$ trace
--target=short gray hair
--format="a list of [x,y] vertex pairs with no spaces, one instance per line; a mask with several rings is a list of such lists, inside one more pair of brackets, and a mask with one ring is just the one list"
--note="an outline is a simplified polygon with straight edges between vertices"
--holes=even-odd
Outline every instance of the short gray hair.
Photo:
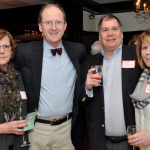
[[97,41],[93,43],[91,47],[92,54],[95,55],[99,53],[100,53],[103,48],[103,47],[100,41]]

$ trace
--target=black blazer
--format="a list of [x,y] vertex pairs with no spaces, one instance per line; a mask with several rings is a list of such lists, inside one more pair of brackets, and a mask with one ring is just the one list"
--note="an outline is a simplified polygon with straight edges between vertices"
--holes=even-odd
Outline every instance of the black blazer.
[[[27,107],[28,113],[38,110],[39,99],[41,82],[42,65],[43,57],[43,40],[39,41],[32,41],[34,42],[20,44],[16,46],[16,50],[15,55],[13,61],[13,63],[16,69],[20,71],[23,78],[25,87],[27,94],[28,100]],[[76,119],[79,112],[79,108],[78,99],[79,92],[81,80],[81,74],[80,65],[84,59],[86,55],[86,53],[85,49],[83,45],[79,43],[74,43],[70,42],[62,41],[63,46],[64,46],[67,53],[77,72],[78,77],[77,77],[75,86],[73,104],[72,127],[74,124]],[[79,146],[81,143],[80,141]]]
[[[82,82],[83,82],[80,93],[79,98],[80,103],[83,108],[89,107],[88,118],[87,125],[89,136],[90,146],[90,150],[105,150],[105,116],[104,109],[105,111],[104,105],[103,86],[93,88],[93,91],[94,97],[89,99],[85,92],[85,84],[86,76],[88,71],[92,65],[102,65],[103,63],[103,55],[99,54],[97,54],[90,58],[85,61],[82,66],[82,71],[83,69],[82,76]],[[123,101],[124,111],[125,121],[126,127],[130,125],[134,125],[135,123],[135,117],[134,108],[130,98],[129,95],[132,94],[142,72],[141,68],[139,67],[137,59],[135,46],[129,46],[123,45],[122,50],[122,60],[135,60],[135,68],[133,69],[129,68],[125,69],[126,68],[119,68],[122,69],[122,85]],[[119,62],[122,63],[122,62],[123,61]]]

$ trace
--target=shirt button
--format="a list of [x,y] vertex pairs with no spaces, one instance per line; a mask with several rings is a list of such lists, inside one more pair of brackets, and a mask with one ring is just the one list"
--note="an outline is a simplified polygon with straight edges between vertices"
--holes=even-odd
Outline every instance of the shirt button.
[[140,118],[140,123],[142,123],[142,118]]
[[108,110],[104,111],[107,112],[107,111]]
[[108,97],[109,96],[105,97],[108,98]]
[[55,60],[56,62],[58,61],[56,60]]
[[109,83],[108,85],[110,85]]
[[60,111],[59,109],[58,112]]
[[110,72],[111,74],[111,71]]
[[103,125],[102,123],[102,127],[106,127]]
[[58,99],[60,99],[59,97]]
[[60,86],[58,85],[57,85],[58,87]]
[[56,74],[58,74],[57,71]]

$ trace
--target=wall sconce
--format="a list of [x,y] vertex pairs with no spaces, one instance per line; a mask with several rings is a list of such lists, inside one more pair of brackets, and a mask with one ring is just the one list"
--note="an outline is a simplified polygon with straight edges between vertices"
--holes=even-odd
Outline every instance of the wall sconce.
[[90,19],[94,19],[95,17],[95,15],[94,14],[90,14],[89,17]]

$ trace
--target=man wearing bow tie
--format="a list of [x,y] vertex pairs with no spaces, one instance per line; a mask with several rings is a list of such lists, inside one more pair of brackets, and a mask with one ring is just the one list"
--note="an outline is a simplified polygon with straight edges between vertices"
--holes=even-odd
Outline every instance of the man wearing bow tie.
[[[74,150],[71,140],[71,127],[78,126],[75,122],[76,120],[80,120],[80,114],[78,118],[76,117],[80,112],[78,105],[78,97],[80,85],[80,64],[83,60],[85,56],[85,49],[82,44],[62,41],[62,37],[67,26],[66,20],[66,16],[64,11],[59,5],[55,4],[46,4],[41,10],[39,14],[38,21],[39,29],[43,34],[43,40],[39,41],[35,41],[28,43],[17,45],[16,50],[15,57],[13,61],[15,68],[21,71],[23,77],[28,99],[28,113],[32,112],[37,110],[37,117],[35,121],[35,125],[34,129],[29,131],[30,150],[44,150],[48,149],[53,150]],[[78,140],[72,139],[78,142],[74,144],[79,146],[81,141],[79,138]],[[79,130],[76,134],[81,133]],[[70,125],[72,120],[72,126]]]

